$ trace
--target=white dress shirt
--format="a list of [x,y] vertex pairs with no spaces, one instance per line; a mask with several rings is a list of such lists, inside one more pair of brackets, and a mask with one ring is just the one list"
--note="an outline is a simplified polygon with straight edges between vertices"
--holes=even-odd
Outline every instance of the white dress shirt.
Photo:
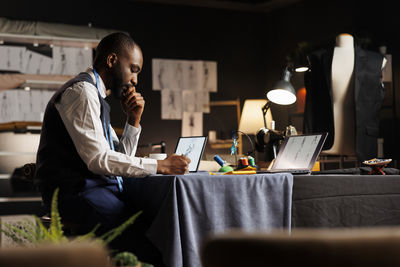
[[[100,120],[101,106],[98,97],[98,88],[87,82],[79,82],[66,89],[61,98],[55,105],[68,132],[71,137],[79,155],[86,164],[89,170],[96,174],[107,175],[116,175],[124,177],[143,177],[151,174],[155,174],[157,170],[157,160],[146,158],[135,157],[139,137],[141,131],[141,127],[137,128],[126,123],[123,134],[119,141],[114,129],[111,129],[113,139],[116,151],[112,151],[103,133],[103,128],[101,118]],[[100,76],[101,97],[105,98],[106,94],[105,86]],[[96,81],[92,67],[87,70],[94,82]]]

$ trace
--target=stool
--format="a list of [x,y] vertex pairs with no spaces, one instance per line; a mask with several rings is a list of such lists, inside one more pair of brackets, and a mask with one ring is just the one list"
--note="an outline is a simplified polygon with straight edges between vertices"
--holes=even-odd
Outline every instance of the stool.
[[[66,236],[72,236],[76,235],[80,232],[79,229],[81,228],[78,224],[62,220],[63,228],[63,230]],[[32,181],[33,181],[35,177],[36,165],[35,163],[28,163],[23,166],[23,173],[24,177]],[[51,218],[50,214],[45,214],[40,218],[43,225],[47,228],[49,228],[51,223]]]

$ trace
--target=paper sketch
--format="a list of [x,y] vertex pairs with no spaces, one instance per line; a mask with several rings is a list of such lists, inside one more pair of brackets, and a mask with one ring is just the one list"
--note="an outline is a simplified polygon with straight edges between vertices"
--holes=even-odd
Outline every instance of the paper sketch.
[[183,107],[183,111],[186,112],[203,112],[203,98],[204,94],[200,91],[184,90],[183,92],[182,90]]
[[201,76],[202,74],[202,62],[200,61],[183,61],[183,88],[186,90],[202,90]]
[[12,89],[14,90],[6,90],[0,91],[0,123],[15,121],[35,121],[39,122],[43,121],[43,115],[48,102],[54,93],[54,91],[40,90],[33,90],[29,91]]
[[0,70],[22,72],[23,64],[23,56],[27,48],[23,47],[15,46],[1,45],[0,48]]
[[206,91],[213,92],[217,92],[217,62],[209,61],[203,61],[202,64],[202,88]]
[[53,64],[53,60],[52,58],[38,53],[33,51],[27,50],[25,51],[23,58],[23,68],[22,72],[28,74],[51,74],[52,72]]
[[53,67],[52,74],[71,75],[75,75],[83,71],[92,64],[92,50],[83,48],[71,47],[53,46]]
[[[152,78],[153,90],[168,91],[161,94],[162,102],[162,119],[182,119],[182,114],[178,115],[179,112],[202,113],[210,113],[210,108],[209,104],[210,100],[209,92],[217,92],[217,62],[211,61],[189,60],[157,59],[155,57],[152,61]],[[170,91],[177,91],[182,92],[179,99],[178,93],[173,93]]]
[[19,110],[18,99],[18,95],[16,91],[17,90],[2,90],[4,91],[0,91],[0,123],[15,121],[18,121],[20,117],[19,114],[20,114]]
[[164,119],[182,119],[182,95],[181,91],[169,90],[170,89],[165,89],[161,91],[161,118]]
[[176,90],[182,90],[183,86],[183,61],[179,60],[156,59],[152,59],[152,76],[153,90],[161,90],[165,89]]
[[182,131],[181,135],[184,136],[201,136],[203,132],[203,114],[200,112],[192,112],[194,113],[188,112],[183,112],[182,123]]
[[201,91],[197,93],[203,95],[201,96],[202,102],[202,112],[205,113],[210,113],[210,96],[209,92],[205,91]]

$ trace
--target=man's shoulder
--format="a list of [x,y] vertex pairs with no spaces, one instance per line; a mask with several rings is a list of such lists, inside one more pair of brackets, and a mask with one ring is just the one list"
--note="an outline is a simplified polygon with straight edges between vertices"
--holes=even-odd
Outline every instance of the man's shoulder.
[[[97,102],[98,100],[98,94],[97,89],[94,84],[86,79],[76,79],[67,86],[62,94],[62,98],[68,98],[69,100],[68,102],[73,100],[73,99],[85,102],[86,100],[84,99],[92,99]],[[87,74],[89,78],[90,78],[90,74]]]

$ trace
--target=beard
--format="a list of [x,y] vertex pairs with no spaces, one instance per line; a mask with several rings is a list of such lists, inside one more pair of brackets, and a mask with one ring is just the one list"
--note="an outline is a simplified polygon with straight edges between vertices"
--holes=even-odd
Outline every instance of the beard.
[[111,75],[112,79],[111,82],[111,86],[110,91],[111,89],[112,94],[115,98],[119,99],[121,98],[124,85],[123,80],[122,74],[119,63],[118,65],[111,69],[112,70]]

